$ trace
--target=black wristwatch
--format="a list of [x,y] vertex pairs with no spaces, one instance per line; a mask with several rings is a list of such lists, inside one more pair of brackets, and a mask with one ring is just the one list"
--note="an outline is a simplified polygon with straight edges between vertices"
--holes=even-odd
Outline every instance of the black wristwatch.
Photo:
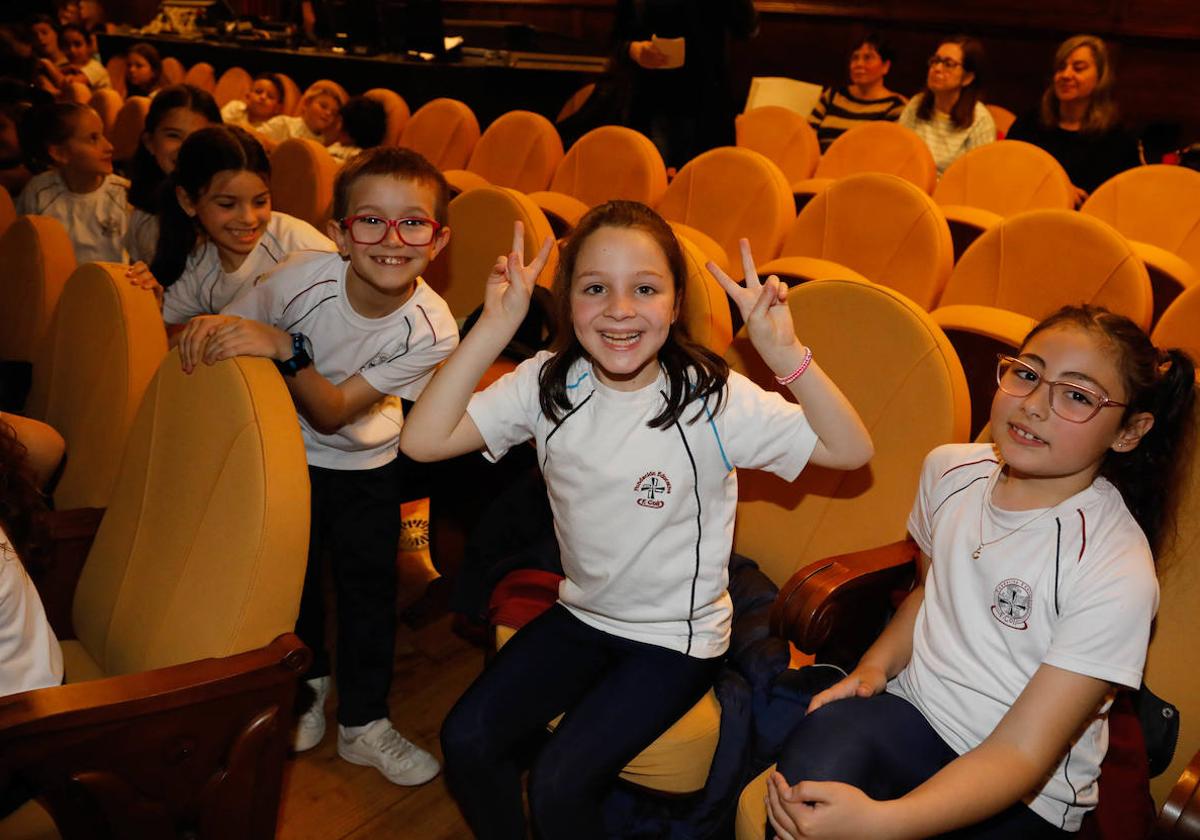
[[297,372],[310,366],[313,362],[313,348],[311,340],[305,334],[297,332],[291,334],[293,356],[285,361],[275,361],[276,366],[284,376],[294,376]]

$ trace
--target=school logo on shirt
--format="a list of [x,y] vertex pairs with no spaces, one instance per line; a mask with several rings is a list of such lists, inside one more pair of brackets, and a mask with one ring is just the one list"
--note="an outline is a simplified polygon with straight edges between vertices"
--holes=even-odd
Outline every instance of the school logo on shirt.
[[1003,624],[1014,629],[1025,630],[1028,626],[1026,619],[1030,611],[1032,599],[1032,590],[1030,586],[1019,579],[1012,578],[1001,581],[994,590],[991,611],[992,615]]
[[659,471],[650,471],[641,476],[635,484],[635,491],[637,495],[636,501],[639,506],[655,509],[662,508],[665,504],[664,497],[671,493],[671,482],[665,474]]

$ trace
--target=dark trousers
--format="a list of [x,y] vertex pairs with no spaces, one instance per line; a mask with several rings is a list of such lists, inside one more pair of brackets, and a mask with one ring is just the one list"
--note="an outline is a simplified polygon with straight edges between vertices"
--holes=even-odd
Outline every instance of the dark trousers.
[[345,471],[309,466],[312,517],[307,568],[296,632],[313,651],[314,661],[307,679],[331,674],[330,659],[326,646],[324,589],[322,583],[324,557],[329,556],[335,586],[337,623],[337,654],[338,722],[345,726],[359,726],[389,715],[387,703],[392,677],[397,622],[396,605],[396,561],[400,530],[400,498],[397,461],[372,470]]
[[[850,698],[827,704],[801,720],[786,741],[777,768],[792,785],[802,780],[843,782],[856,786],[877,801],[901,798],[958,757],[912,704],[898,696],[885,693],[868,698]],[[995,840],[1061,838],[1071,835],[1046,821],[1020,802],[983,822],[942,837]]]
[[700,660],[665,648],[619,638],[586,625],[557,604],[518,632],[459,700],[444,722],[441,734],[447,782],[477,838],[523,840],[525,832],[517,751],[563,711],[567,715],[536,757],[529,779],[530,810],[539,840],[581,840],[604,837],[601,801],[623,767],[695,704],[711,686],[722,658]]

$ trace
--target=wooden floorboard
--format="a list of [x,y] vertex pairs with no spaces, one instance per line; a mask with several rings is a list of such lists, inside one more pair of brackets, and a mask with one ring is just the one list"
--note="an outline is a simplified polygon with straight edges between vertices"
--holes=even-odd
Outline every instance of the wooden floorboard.
[[[434,781],[414,789],[392,785],[373,768],[352,765],[336,756],[335,696],[327,705],[327,733],[321,745],[290,760],[286,771],[278,837],[282,840],[367,840],[371,838],[410,838],[424,840],[460,840],[471,837],[440,775]],[[390,698],[391,718],[403,735],[439,757],[438,730],[449,709],[483,667],[483,652],[452,633],[448,614],[417,631],[403,626],[398,640],[395,674]]]

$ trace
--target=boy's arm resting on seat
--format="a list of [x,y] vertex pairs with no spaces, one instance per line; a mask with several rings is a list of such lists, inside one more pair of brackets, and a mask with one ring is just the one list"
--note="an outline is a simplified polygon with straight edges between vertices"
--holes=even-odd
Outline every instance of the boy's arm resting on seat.
[[[282,362],[293,357],[293,340],[291,335],[280,328],[254,320],[230,315],[194,317],[184,330],[179,344],[184,370],[190,372],[200,361],[209,364],[237,356],[258,356]],[[297,406],[316,430],[323,434],[332,434],[385,395],[369,384],[360,373],[340,383],[333,383],[311,366],[283,378]]]
[[791,788],[780,774],[773,774],[768,792],[770,817],[784,836],[822,838],[921,838],[972,825],[1021,800],[1049,775],[1073,738],[1100,707],[1112,684],[1043,663],[996,728],[977,748],[964,753],[906,796],[890,801],[874,801],[857,788],[843,783],[803,781]]
[[739,308],[754,348],[779,379],[793,378],[787,385],[802,407],[809,424],[819,438],[809,460],[816,465],[837,469],[856,469],[867,463],[873,455],[873,446],[869,434],[855,410],[836,385],[811,359],[811,353],[798,340],[786,298],[788,289],[774,274],[763,283],[759,280],[748,240],[742,239],[740,243],[745,281],[744,286],[734,281],[714,263],[709,262],[706,267]]
[[435,375],[416,402],[401,431],[400,449],[416,461],[437,461],[479,450],[485,445],[482,436],[466,410],[476,384],[516,333],[527,312],[534,285],[549,256],[552,240],[549,236],[530,264],[524,264],[524,235],[522,223],[515,222],[512,252],[498,258],[487,281],[483,313],[475,325]]

